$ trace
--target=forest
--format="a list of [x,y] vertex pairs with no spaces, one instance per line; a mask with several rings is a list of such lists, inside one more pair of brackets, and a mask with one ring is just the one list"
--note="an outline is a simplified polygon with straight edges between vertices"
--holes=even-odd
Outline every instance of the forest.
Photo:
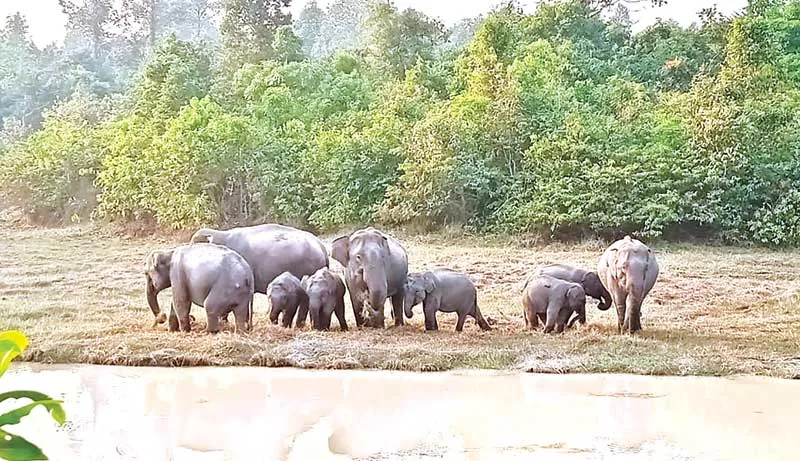
[[451,226],[470,233],[535,233],[558,239],[629,233],[648,238],[698,238],[724,242],[793,247],[800,242],[800,0],[753,0],[739,13],[727,17],[713,8],[701,11],[694,26],[662,20],[634,34],[626,1],[567,0],[544,3],[528,13],[512,0],[483,16],[465,19],[451,27],[414,9],[401,10],[387,0],[335,0],[324,9],[311,0],[296,18],[288,15],[289,0],[58,0],[68,19],[65,42],[37,49],[22,15],[9,16],[0,30],[0,204],[19,206],[38,223],[63,224],[86,221],[141,222],[172,229],[264,222],[281,222],[322,232],[352,225],[374,224],[431,231]]

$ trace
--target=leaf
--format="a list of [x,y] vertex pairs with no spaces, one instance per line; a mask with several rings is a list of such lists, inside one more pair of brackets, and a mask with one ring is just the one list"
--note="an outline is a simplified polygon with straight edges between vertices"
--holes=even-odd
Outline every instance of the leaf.
[[[19,423],[23,417],[27,416],[37,406],[44,406],[56,422],[60,425],[65,424],[66,416],[62,406],[63,401],[49,399],[46,395],[27,391],[15,391],[7,393],[0,394],[0,401],[10,398],[29,398],[28,395],[36,394],[46,399],[42,400],[35,400],[31,403],[0,415],[0,426],[9,425],[14,425]],[[20,394],[19,397],[12,396],[14,394]]]
[[22,332],[15,330],[0,332],[0,376],[2,376],[8,368],[12,360],[23,352],[28,345],[28,339]]
[[0,429],[0,459],[8,461],[31,461],[48,460],[48,457],[36,446],[22,437],[6,432]]

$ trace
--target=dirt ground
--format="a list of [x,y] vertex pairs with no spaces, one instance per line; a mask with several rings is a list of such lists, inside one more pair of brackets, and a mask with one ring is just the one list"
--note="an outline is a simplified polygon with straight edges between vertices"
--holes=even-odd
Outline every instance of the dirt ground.
[[[228,331],[213,336],[204,333],[205,315],[201,307],[192,308],[197,321],[191,333],[168,333],[165,324],[155,328],[144,295],[143,259],[150,250],[174,246],[176,238],[126,238],[94,226],[82,225],[58,229],[0,227],[0,330],[21,329],[32,341],[22,360],[50,363],[84,363],[149,366],[232,365],[289,366],[312,368],[366,368],[432,371],[459,368],[513,369],[540,372],[617,372],[663,375],[727,375],[743,373],[800,378],[800,260],[797,252],[684,245],[653,245],[661,266],[661,274],[643,309],[643,332],[635,337],[616,334],[616,312],[596,310],[594,301],[587,307],[588,325],[557,336],[524,330],[519,291],[525,275],[540,263],[568,262],[593,268],[605,245],[598,243],[540,246],[429,235],[402,239],[409,253],[412,271],[441,265],[467,272],[477,285],[482,313],[494,323],[492,332],[481,332],[470,317],[462,334],[454,333],[455,315],[439,313],[439,332],[425,332],[420,307],[406,327],[357,331],[348,301],[349,332],[332,331],[286,330],[268,323],[266,296],[256,294],[254,331],[244,336]],[[169,306],[169,290],[160,295],[161,306]],[[392,322],[386,305],[387,325]]]

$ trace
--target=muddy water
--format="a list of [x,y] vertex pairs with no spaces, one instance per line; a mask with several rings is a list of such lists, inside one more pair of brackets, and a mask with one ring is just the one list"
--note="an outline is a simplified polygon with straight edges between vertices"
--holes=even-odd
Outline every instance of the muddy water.
[[44,412],[38,410],[13,429],[40,444],[53,461],[85,460],[209,461],[226,460],[532,460],[690,460],[795,460],[800,409],[800,382],[755,378],[675,378],[611,375],[550,375],[469,373],[425,374],[355,371],[310,371],[291,369],[232,368],[156,369],[85,366],[41,366],[16,364],[0,382],[0,391],[18,388],[36,389],[64,399],[70,422],[57,430]]

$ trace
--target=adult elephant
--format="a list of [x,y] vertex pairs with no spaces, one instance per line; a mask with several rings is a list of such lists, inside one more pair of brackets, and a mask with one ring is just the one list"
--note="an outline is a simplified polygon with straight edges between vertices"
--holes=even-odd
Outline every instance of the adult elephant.
[[170,250],[150,252],[145,262],[146,292],[148,303],[156,319],[156,323],[164,323],[167,319],[165,313],[161,311],[157,298],[159,292],[171,287],[173,300],[169,316],[169,331],[191,331],[190,312],[192,304],[203,306],[207,314],[207,331],[215,334],[219,329],[219,319],[227,317],[230,312],[234,313],[237,331],[250,331],[252,322],[253,274],[248,264],[239,254],[222,246],[209,244],[182,245]]
[[326,248],[318,238],[309,232],[278,224],[264,224],[260,225],[234,228],[228,230],[200,229],[191,238],[191,243],[211,243],[221,245],[231,249],[240,254],[252,268],[255,281],[255,292],[266,294],[268,285],[280,274],[287,271],[299,279],[304,276],[314,274],[318,269],[330,266]]
[[[392,313],[396,326],[403,325],[403,310],[404,288],[408,273],[408,256],[401,244],[392,237],[372,227],[368,227],[333,240],[331,256],[346,268],[345,279],[349,293],[357,326],[367,325],[371,327],[384,328],[384,308],[386,299],[391,297],[393,309]],[[363,310],[365,302],[369,304],[368,319],[364,319]]]
[[639,240],[627,236],[613,243],[601,256],[598,263],[598,274],[602,283],[610,293],[617,310],[618,318],[618,332],[627,332],[632,333],[641,330],[641,307],[644,299],[653,287],[659,274],[659,266],[656,258],[651,249]]

